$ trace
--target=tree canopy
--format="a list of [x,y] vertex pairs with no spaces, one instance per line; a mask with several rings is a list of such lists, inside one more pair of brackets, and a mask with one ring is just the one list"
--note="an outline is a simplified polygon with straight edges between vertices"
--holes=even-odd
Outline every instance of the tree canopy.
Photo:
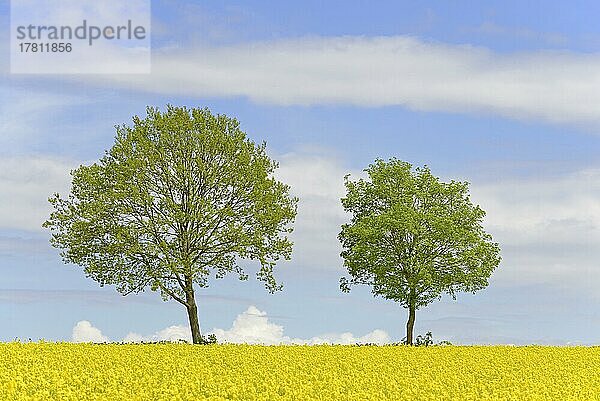
[[378,159],[365,170],[368,175],[367,179],[350,180],[348,175],[345,179],[347,194],[342,200],[343,208],[351,214],[351,221],[343,225],[339,237],[343,250],[341,254],[349,277],[343,277],[340,282],[342,291],[349,291],[351,285],[363,284],[371,286],[373,294],[397,302],[409,311],[406,341],[412,345],[415,311],[440,298],[442,294],[449,294],[454,298],[459,291],[473,292],[487,287],[489,277],[501,260],[499,246],[484,229],[482,224],[485,212],[470,201],[467,182],[450,181],[446,184],[433,175],[427,166],[414,168],[410,163],[395,159],[385,161]]
[[52,231],[51,244],[60,249],[63,260],[83,267],[86,275],[102,285],[114,285],[121,294],[137,293],[147,288],[159,291],[165,300],[173,299],[187,307],[194,343],[201,340],[193,285],[207,287],[211,276],[221,278],[230,273],[236,274],[241,280],[248,277],[239,260],[255,260],[261,264],[256,277],[264,282],[270,293],[281,288],[272,273],[278,259],[291,257],[292,244],[288,237],[296,214],[297,199],[289,195],[289,187],[272,176],[278,164],[267,156],[265,143],[256,145],[241,129],[238,120],[222,115],[214,115],[207,109],[168,106],[165,112],[149,107],[145,118],[134,117],[132,126],[116,126],[115,143],[98,162],[72,170],[72,190],[66,198],[56,193],[49,200],[54,210],[44,225]]

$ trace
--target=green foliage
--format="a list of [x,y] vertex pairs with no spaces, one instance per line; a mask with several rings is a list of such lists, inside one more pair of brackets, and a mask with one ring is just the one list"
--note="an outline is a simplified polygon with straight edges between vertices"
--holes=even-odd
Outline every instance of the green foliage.
[[[139,345],[167,344],[173,344],[174,341],[161,340],[159,341],[144,341],[132,343],[128,342],[108,343],[102,343],[105,344],[128,345],[132,344]],[[200,341],[195,344],[199,345],[210,345],[219,344],[216,335],[210,334],[206,336],[200,336]],[[186,340],[182,339],[178,339],[175,343],[186,344],[190,343]]]
[[499,247],[481,225],[486,212],[472,204],[468,192],[468,183],[452,181],[446,184],[433,175],[427,166],[414,169],[411,164],[395,159],[385,161],[378,159],[365,170],[369,178],[351,181],[347,175],[345,181],[347,195],[342,200],[343,208],[352,215],[350,223],[343,225],[339,236],[343,249],[341,254],[350,277],[340,279],[342,291],[349,291],[351,285],[363,284],[371,286],[373,294],[398,302],[404,307],[415,310],[430,303],[446,293],[454,298],[459,291],[474,292],[487,286],[490,275],[500,262]]
[[51,244],[60,250],[64,261],[82,266],[86,274],[101,285],[115,285],[118,291],[124,294],[139,292],[147,288],[160,291],[164,299],[172,298],[188,306],[193,303],[193,283],[205,288],[211,275],[220,278],[231,272],[244,281],[247,275],[239,264],[242,259],[259,261],[260,267],[257,276],[271,293],[281,288],[273,276],[273,269],[278,259],[291,257],[292,244],[288,238],[296,213],[297,199],[290,196],[288,186],[276,180],[272,175],[279,165],[267,156],[265,143],[257,145],[240,129],[238,121],[223,115],[214,115],[207,109],[168,106],[165,112],[149,107],[145,118],[134,117],[132,126],[117,126],[114,146],[98,162],[72,171],[72,190],[66,199],[55,193],[49,200],[55,210],[43,225],[52,231]]
[[208,334],[210,335],[200,337],[202,340],[200,344],[203,345],[207,345],[216,344],[218,343],[216,335],[212,334]]
[[[418,335],[415,339],[414,343],[409,345],[417,346],[421,346],[426,347],[434,345],[433,338],[431,331],[430,331],[423,335]],[[402,339],[402,344],[407,344],[406,337]]]
[[415,340],[414,345],[415,346],[423,346],[425,347],[434,345],[434,343],[432,338],[432,334],[429,330],[425,335],[418,335]]
[[[428,347],[429,346],[450,346],[453,344],[450,342],[445,340],[435,344],[433,340],[432,332],[430,331],[425,334],[417,336],[412,344],[407,344],[407,338],[405,337],[400,341],[402,342],[387,343],[382,346],[403,346],[407,345]],[[378,344],[374,343],[356,343],[355,346],[378,346]]]

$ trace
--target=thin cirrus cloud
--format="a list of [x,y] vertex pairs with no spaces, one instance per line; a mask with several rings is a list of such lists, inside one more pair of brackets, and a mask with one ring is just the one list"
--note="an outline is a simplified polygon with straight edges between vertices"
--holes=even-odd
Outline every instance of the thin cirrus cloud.
[[[53,134],[52,128],[57,125],[56,120],[57,116],[63,115],[70,107],[90,102],[87,97],[77,94],[68,94],[41,90],[37,87],[25,89],[17,84],[3,86],[0,80],[0,152],[30,151],[30,147],[35,147],[42,137]],[[0,51],[4,50],[0,46]]]
[[368,37],[364,36],[343,36],[339,37],[313,37],[249,43],[220,47],[179,48],[174,47],[153,49],[152,74],[132,76],[116,75],[80,79],[95,79],[99,83],[158,93],[193,96],[245,97],[257,102],[282,105],[346,104],[371,107],[397,105],[416,110],[473,113],[483,112],[519,119],[531,119],[557,123],[570,123],[596,126],[600,121],[600,55],[562,51],[544,51],[503,54],[481,47],[428,42],[409,36]]
[[568,44],[569,40],[566,36],[555,32],[542,32],[534,30],[521,26],[507,26],[498,24],[490,21],[487,21],[474,28],[467,29],[467,31],[479,34],[494,36],[505,37],[533,43],[541,42],[553,46],[564,46]]
[[42,230],[41,224],[48,218],[51,208],[47,198],[57,191],[63,195],[69,192],[70,178],[69,171],[77,166],[76,162],[64,160],[56,157],[40,156],[10,156],[8,157],[0,157],[0,229],[21,230],[32,232],[38,232]]
[[160,299],[146,294],[140,294],[126,298],[113,291],[91,290],[47,289],[0,289],[0,304],[11,305],[19,304],[23,305],[26,304],[71,303],[91,305],[113,305],[117,306],[126,303],[133,303],[155,305],[161,303]]

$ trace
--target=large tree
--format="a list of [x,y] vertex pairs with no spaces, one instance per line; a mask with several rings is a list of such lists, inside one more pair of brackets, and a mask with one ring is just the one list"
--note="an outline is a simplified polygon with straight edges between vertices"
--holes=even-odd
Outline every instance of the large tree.
[[98,162],[72,171],[72,189],[66,199],[57,194],[49,199],[54,209],[44,226],[52,230],[51,244],[60,249],[64,261],[82,266],[87,276],[97,281],[101,286],[114,285],[121,294],[137,293],[147,288],[160,291],[164,300],[174,299],[186,307],[194,344],[201,340],[194,286],[207,287],[211,277],[221,278],[231,272],[243,280],[249,277],[239,262],[244,259],[259,261],[257,276],[271,293],[281,288],[274,278],[273,269],[279,258],[291,258],[292,244],[288,238],[296,213],[297,199],[290,196],[288,186],[276,180],[273,174],[278,165],[266,155],[265,143],[257,145],[241,130],[238,121],[223,115],[214,115],[206,109],[167,106],[165,113],[149,107],[145,118],[134,117],[132,126],[117,126],[114,144]]
[[342,199],[343,208],[352,215],[350,223],[343,225],[339,237],[343,250],[341,254],[350,277],[343,277],[340,282],[342,291],[349,291],[350,285],[363,284],[371,286],[373,294],[395,301],[408,310],[408,319],[406,327],[406,344],[412,344],[416,310],[427,305],[445,293],[454,297],[458,291],[474,292],[487,286],[489,277],[501,260],[499,247],[481,225],[486,212],[470,201],[467,182],[442,182],[432,174],[428,166],[414,168],[411,164],[395,159],[385,161],[378,159],[365,170],[369,178],[351,181],[349,176],[345,176],[346,197]]

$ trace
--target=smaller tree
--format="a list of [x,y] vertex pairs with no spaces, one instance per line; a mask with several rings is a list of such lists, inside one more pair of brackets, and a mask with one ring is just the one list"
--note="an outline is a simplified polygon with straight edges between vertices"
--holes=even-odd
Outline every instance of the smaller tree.
[[488,286],[488,279],[501,260],[499,247],[484,230],[482,224],[485,213],[480,207],[472,204],[468,192],[468,183],[452,181],[446,184],[433,175],[427,166],[414,169],[410,163],[391,158],[388,162],[378,159],[365,170],[369,178],[351,182],[348,175],[344,178],[348,194],[342,200],[343,208],[353,216],[349,224],[343,224],[339,237],[343,250],[341,254],[350,278],[343,277],[340,281],[341,290],[348,293],[351,285],[362,284],[372,286],[372,294],[398,302],[409,311],[406,329],[406,343],[412,345],[416,310],[429,304],[445,293],[456,299],[456,293],[461,291],[474,292]]

